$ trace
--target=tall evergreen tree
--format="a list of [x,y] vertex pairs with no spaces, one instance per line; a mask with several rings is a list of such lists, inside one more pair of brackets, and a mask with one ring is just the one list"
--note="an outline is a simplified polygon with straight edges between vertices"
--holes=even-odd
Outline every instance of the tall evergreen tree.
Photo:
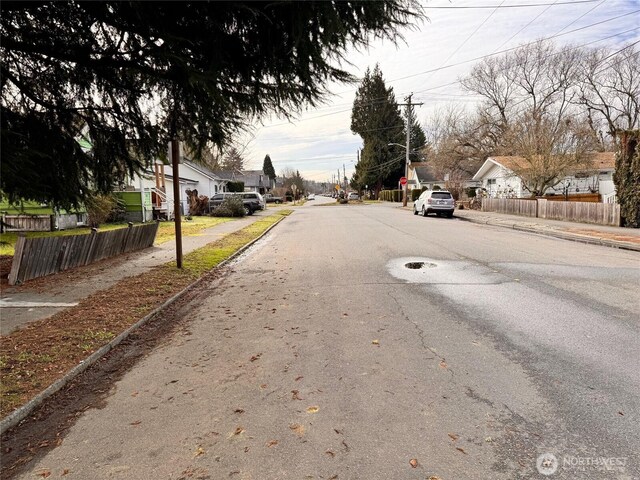
[[410,150],[411,148],[410,157],[410,162],[420,162],[423,155],[418,152],[426,146],[426,136],[422,127],[418,120],[414,106],[411,106],[411,111]]
[[269,154],[267,154],[264,159],[263,166],[263,171],[272,181],[276,179],[276,173],[272,163],[272,161]]
[[624,226],[636,228],[640,228],[640,130],[617,131],[619,150],[616,154],[616,167],[614,175],[614,180],[619,201],[623,227]]
[[239,151],[233,146],[226,154],[223,159],[221,166],[222,170],[239,172],[244,169],[244,159]]
[[[423,15],[417,0],[390,0],[371,2],[193,2],[149,2],[135,1],[70,1],[0,2],[1,138],[0,190],[13,201],[24,199],[48,201],[60,206],[77,205],[93,189],[107,192],[124,174],[138,171],[155,158],[166,154],[168,142],[176,138],[186,143],[198,157],[207,145],[223,146],[232,135],[252,119],[274,112],[288,117],[297,113],[304,104],[317,105],[331,82],[353,81],[353,77],[337,65],[348,47],[366,46],[373,36],[397,40],[400,29]],[[93,146],[89,152],[79,146],[76,140],[86,132]]]
[[404,144],[404,123],[392,87],[386,87],[380,68],[377,64],[373,71],[367,70],[363,79],[357,91],[352,110],[351,130],[363,139],[363,147],[359,161],[356,166],[355,178],[358,185],[371,185],[377,194],[384,186],[396,186],[398,179],[397,172],[400,168],[404,174],[405,150],[391,143]]

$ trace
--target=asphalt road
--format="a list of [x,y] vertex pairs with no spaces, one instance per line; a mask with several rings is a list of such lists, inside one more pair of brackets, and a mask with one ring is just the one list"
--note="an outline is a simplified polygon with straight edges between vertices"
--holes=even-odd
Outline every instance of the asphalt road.
[[[320,199],[295,212],[231,266],[227,275],[203,287],[201,296],[186,307],[187,326],[148,355],[113,386],[106,401],[84,412],[58,445],[18,477],[28,479],[49,471],[52,478],[211,479],[493,479],[542,478],[631,479],[640,477],[640,353],[639,318],[640,255],[635,253],[436,217],[416,217],[394,205],[318,206]],[[559,463],[557,471],[545,477],[539,473],[535,462],[544,454],[546,474],[554,467],[552,453]],[[406,268],[422,261],[422,268]]]

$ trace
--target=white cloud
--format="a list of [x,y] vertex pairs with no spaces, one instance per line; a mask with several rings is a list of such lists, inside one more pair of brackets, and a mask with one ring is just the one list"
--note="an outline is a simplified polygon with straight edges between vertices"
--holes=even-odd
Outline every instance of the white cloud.
[[[593,45],[614,47],[640,39],[640,14],[628,15],[609,22],[603,21],[640,9],[640,0],[600,0],[589,3],[518,8],[482,9],[434,9],[429,7],[444,6],[511,5],[537,3],[555,3],[551,0],[434,0],[424,3],[426,16],[431,20],[422,24],[418,30],[405,32],[406,42],[396,46],[388,42],[375,42],[366,50],[349,52],[348,59],[354,66],[348,69],[355,75],[362,76],[367,68],[379,63],[388,86],[393,86],[398,101],[413,92],[413,101],[425,103],[418,110],[418,118],[423,122],[436,107],[452,102],[473,105],[474,98],[461,90],[458,84],[433,89],[454,82],[469,71],[476,61],[448,67],[474,58],[561,33],[555,40],[559,44],[584,44],[611,37]],[[329,98],[326,105],[305,112],[295,121],[288,124],[281,119],[271,119],[255,130],[253,139],[248,145],[245,155],[251,168],[261,168],[264,157],[269,152],[276,171],[284,167],[296,168],[306,178],[322,181],[327,179],[346,163],[348,177],[353,172],[357,149],[361,146],[361,138],[350,133],[350,111],[357,86],[333,85],[330,90],[337,93]],[[598,22],[603,23],[582,29]]]

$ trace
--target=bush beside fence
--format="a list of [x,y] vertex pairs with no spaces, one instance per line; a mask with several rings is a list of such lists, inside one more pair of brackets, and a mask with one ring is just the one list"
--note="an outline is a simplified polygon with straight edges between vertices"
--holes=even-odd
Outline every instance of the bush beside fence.
[[158,230],[158,222],[142,225],[102,232],[94,230],[90,234],[63,236],[55,236],[35,238],[18,237],[11,270],[8,281],[10,285],[20,284],[28,280],[56,273],[76,267],[89,264],[110,257],[152,246]]

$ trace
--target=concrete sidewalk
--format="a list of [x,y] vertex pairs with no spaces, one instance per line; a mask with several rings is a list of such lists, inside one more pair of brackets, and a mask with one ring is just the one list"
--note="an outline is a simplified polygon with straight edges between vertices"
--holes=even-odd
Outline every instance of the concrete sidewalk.
[[636,251],[640,251],[640,229],[627,228],[581,223],[525,217],[489,212],[482,212],[475,210],[455,210],[455,217],[466,221],[508,228],[586,243]]
[[[28,282],[20,286],[3,286],[0,296],[0,335],[7,335],[29,323],[46,318],[60,311],[74,306],[83,299],[99,291],[110,287],[125,278],[145,273],[154,267],[175,260],[175,241],[172,240],[150,248],[106,260],[84,267],[79,270],[66,271],[50,277],[44,277],[47,282],[46,288],[38,288]],[[183,236],[183,255],[193,251],[247,226],[263,217],[273,213],[272,208],[241,219],[232,220],[204,230],[196,236]]]

